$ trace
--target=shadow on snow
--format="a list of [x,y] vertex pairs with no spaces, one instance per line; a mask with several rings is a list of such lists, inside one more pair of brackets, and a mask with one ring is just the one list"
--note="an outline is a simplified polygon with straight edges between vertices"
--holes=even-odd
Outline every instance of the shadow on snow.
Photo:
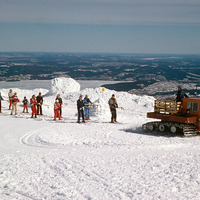
[[138,128],[130,128],[122,130],[123,131],[127,132],[128,133],[132,133],[137,134],[150,136],[161,137],[168,137],[166,138],[175,137],[182,137],[182,135],[180,134],[173,134],[169,132],[162,132],[164,133],[158,132],[147,132],[143,131],[141,127],[136,127]]

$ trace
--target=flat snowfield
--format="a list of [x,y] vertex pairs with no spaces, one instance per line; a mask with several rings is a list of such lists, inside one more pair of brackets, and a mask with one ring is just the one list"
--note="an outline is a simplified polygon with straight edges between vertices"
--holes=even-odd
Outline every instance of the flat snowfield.
[[[153,110],[153,98],[146,96],[141,97],[122,92],[118,92],[107,90],[102,94],[100,87],[95,89],[87,89],[71,93],[66,93],[59,91],[64,100],[63,109],[63,116],[62,120],[53,121],[53,105],[56,94],[45,90],[40,89],[45,95],[44,100],[43,111],[44,115],[40,116],[36,119],[31,119],[31,112],[29,106],[29,113],[22,113],[23,108],[21,103],[18,104],[18,115],[10,115],[10,110],[8,110],[8,102],[2,101],[3,107],[0,116],[0,199],[3,200],[74,200],[127,200],[131,199],[135,200],[139,199],[144,200],[180,200],[200,200],[200,136],[187,138],[169,136],[168,134],[156,135],[145,133],[141,130],[141,125],[149,120],[146,117],[146,112]],[[77,124],[76,104],[79,94],[87,94],[95,106],[91,107],[91,120],[84,123]],[[109,123],[110,119],[110,113],[107,102],[110,97],[114,92],[119,105],[125,109],[117,109],[118,117],[118,123],[113,124]],[[25,92],[29,100],[34,91],[19,90],[15,89],[18,93],[21,100]],[[8,90],[1,90],[3,96],[7,96]],[[63,79],[58,81],[63,83]]]

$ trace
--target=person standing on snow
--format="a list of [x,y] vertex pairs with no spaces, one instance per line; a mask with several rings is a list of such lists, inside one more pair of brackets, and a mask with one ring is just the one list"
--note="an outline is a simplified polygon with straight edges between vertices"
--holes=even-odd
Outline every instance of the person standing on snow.
[[13,93],[12,89],[10,89],[8,94],[9,102],[9,111],[11,109],[12,103],[12,98],[14,94]]
[[23,101],[22,101],[24,106],[23,113],[25,112],[25,109],[28,114],[28,101],[26,97],[24,97]]
[[20,102],[20,101],[17,96],[17,95],[16,91],[12,97],[11,96],[12,102],[12,109],[11,114],[12,116],[14,111],[15,111],[15,115],[19,114],[18,113],[18,110],[17,103]]
[[4,100],[2,96],[1,97],[1,92],[0,95],[0,113],[2,113],[1,108],[1,101]]
[[31,118],[33,118],[34,114],[36,119],[37,117],[37,110],[36,105],[38,105],[38,103],[35,95],[32,95],[32,99],[31,97],[30,102],[31,106],[32,114]]
[[85,122],[84,117],[84,103],[82,97],[82,95],[80,95],[79,99],[77,101],[77,105],[78,115],[78,119],[77,123],[80,123],[80,117],[82,114],[82,122],[86,123]]
[[111,123],[117,122],[116,121],[117,117],[116,108],[118,108],[118,106],[117,102],[115,98],[115,97],[114,93],[110,99],[109,99],[108,103],[110,108],[111,114]]
[[61,106],[58,99],[55,101],[54,108],[54,120],[56,121],[57,116],[58,117],[60,121],[61,119],[60,110],[58,110],[62,107]]
[[60,105],[59,109],[61,118],[62,116],[62,103],[63,105],[62,98],[61,99],[60,94],[58,94],[56,98],[56,101],[57,99]]
[[40,115],[38,114],[43,115],[42,112],[43,96],[42,98],[41,92],[39,92],[39,94],[36,98],[38,103],[37,106],[37,115]]
[[88,95],[85,95],[84,102],[85,106],[84,111],[85,109],[85,120],[90,120],[90,105],[92,105],[92,103],[88,97]]

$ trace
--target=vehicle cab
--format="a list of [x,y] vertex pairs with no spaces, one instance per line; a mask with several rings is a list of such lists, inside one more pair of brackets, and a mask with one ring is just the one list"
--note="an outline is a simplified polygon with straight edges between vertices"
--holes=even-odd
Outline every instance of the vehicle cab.
[[196,126],[197,124],[199,131],[200,129],[200,99],[194,98],[184,98],[182,104],[181,112],[182,114],[187,116],[190,117],[195,117],[197,118],[197,122]]

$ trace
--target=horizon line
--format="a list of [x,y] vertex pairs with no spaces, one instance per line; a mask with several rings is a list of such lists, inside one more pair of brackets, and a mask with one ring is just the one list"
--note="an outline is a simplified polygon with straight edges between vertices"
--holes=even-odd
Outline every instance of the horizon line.
[[58,54],[56,53],[65,54],[107,54],[124,55],[128,55],[126,54],[131,55],[193,55],[200,56],[200,53],[154,53],[156,52],[152,53],[148,52],[144,53],[125,52],[76,52],[54,51],[0,51],[0,54],[5,53],[43,53],[47,54],[49,53],[53,53]]

